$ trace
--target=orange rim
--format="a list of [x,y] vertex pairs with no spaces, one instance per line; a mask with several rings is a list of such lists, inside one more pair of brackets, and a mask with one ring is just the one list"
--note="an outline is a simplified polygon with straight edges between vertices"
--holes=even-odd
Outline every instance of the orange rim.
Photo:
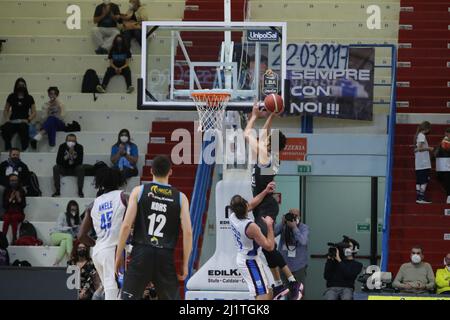
[[195,93],[191,93],[191,97],[196,98],[194,99],[209,98],[218,98],[222,100],[223,100],[231,96],[231,94],[229,93],[216,93],[198,92],[193,92]]

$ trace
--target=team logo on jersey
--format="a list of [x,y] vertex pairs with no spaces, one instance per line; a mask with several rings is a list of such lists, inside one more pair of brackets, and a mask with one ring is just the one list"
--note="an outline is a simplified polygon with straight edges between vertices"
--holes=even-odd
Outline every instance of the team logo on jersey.
[[159,241],[157,237],[153,236],[150,240],[151,245],[155,247],[161,247],[159,243]]
[[172,189],[168,188],[161,188],[161,187],[157,185],[152,185],[150,189],[150,194],[156,194],[165,196],[169,197],[172,196]]

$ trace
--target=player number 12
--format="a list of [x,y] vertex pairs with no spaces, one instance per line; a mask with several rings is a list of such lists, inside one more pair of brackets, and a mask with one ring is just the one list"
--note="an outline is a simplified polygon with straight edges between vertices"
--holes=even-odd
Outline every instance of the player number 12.
[[[163,237],[164,234],[161,231],[165,225],[166,223],[166,216],[162,214],[156,215],[157,214],[153,214],[147,217],[150,221],[149,225],[148,234],[151,236],[159,237]],[[157,222],[158,224],[155,230],[155,225]]]

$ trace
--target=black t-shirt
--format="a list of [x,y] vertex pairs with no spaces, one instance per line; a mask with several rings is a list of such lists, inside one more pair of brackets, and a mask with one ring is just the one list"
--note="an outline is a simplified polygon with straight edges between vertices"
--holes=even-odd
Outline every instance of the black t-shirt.
[[[274,180],[276,174],[271,165],[263,166],[258,164],[253,165],[252,174],[252,192],[254,197],[264,191],[268,184]],[[274,215],[278,214],[278,203],[274,198],[272,194],[268,194],[261,202],[252,212],[257,215],[260,210],[264,211],[265,209],[272,208],[273,213]]]
[[[110,9],[109,14],[104,17],[103,19],[98,22],[98,27],[102,27],[106,28],[111,27],[117,27],[117,22],[111,17],[115,15],[120,15],[120,11],[119,7],[115,4],[111,3],[110,5]],[[102,15],[103,11],[103,9],[106,5],[102,3],[102,4],[98,5],[95,10],[94,17],[98,17]]]
[[30,95],[26,95],[22,98],[19,98],[17,94],[12,93],[8,96],[7,101],[11,107],[11,115],[9,120],[28,119],[32,105],[36,104],[35,103],[34,98]]
[[138,244],[149,245],[157,248],[174,249],[176,246],[180,231],[181,197],[180,192],[175,188],[169,185],[165,185],[154,183],[150,183],[143,186],[143,191],[138,202],[138,208],[135,223],[133,237],[133,244]]
[[108,58],[112,60],[115,66],[119,68],[125,65],[126,64],[126,60],[131,58],[132,55],[131,54],[130,50],[124,51],[118,52],[120,51],[115,51],[111,50],[109,54]]

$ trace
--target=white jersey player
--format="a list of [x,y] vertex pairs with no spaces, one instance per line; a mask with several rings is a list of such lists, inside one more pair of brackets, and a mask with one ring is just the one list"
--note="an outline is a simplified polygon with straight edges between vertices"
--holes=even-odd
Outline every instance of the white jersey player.
[[269,300],[273,297],[269,290],[269,283],[262,264],[259,254],[262,248],[269,250],[273,250],[275,243],[273,228],[272,229],[273,219],[268,216],[261,219],[267,224],[268,236],[264,236],[259,226],[253,220],[248,217],[248,212],[258,205],[261,200],[269,193],[273,193],[274,184],[273,182],[268,185],[266,189],[258,195],[249,203],[243,198],[238,195],[233,196],[230,203],[230,207],[233,212],[229,217],[234,238],[238,253],[236,259],[237,266],[247,284],[250,294],[258,300]]
[[[115,263],[116,247],[118,243],[120,230],[126,209],[127,203],[126,197],[122,190],[117,190],[120,186],[123,180],[121,173],[116,170],[107,168],[103,170],[96,177],[96,185],[99,187],[101,195],[96,198],[90,209],[86,211],[86,216],[80,229],[79,240],[88,245],[94,245],[93,249],[92,258],[96,269],[103,285],[105,293],[105,300],[115,300],[118,298],[119,288],[115,276]],[[97,237],[95,241],[87,235],[93,228]]]

